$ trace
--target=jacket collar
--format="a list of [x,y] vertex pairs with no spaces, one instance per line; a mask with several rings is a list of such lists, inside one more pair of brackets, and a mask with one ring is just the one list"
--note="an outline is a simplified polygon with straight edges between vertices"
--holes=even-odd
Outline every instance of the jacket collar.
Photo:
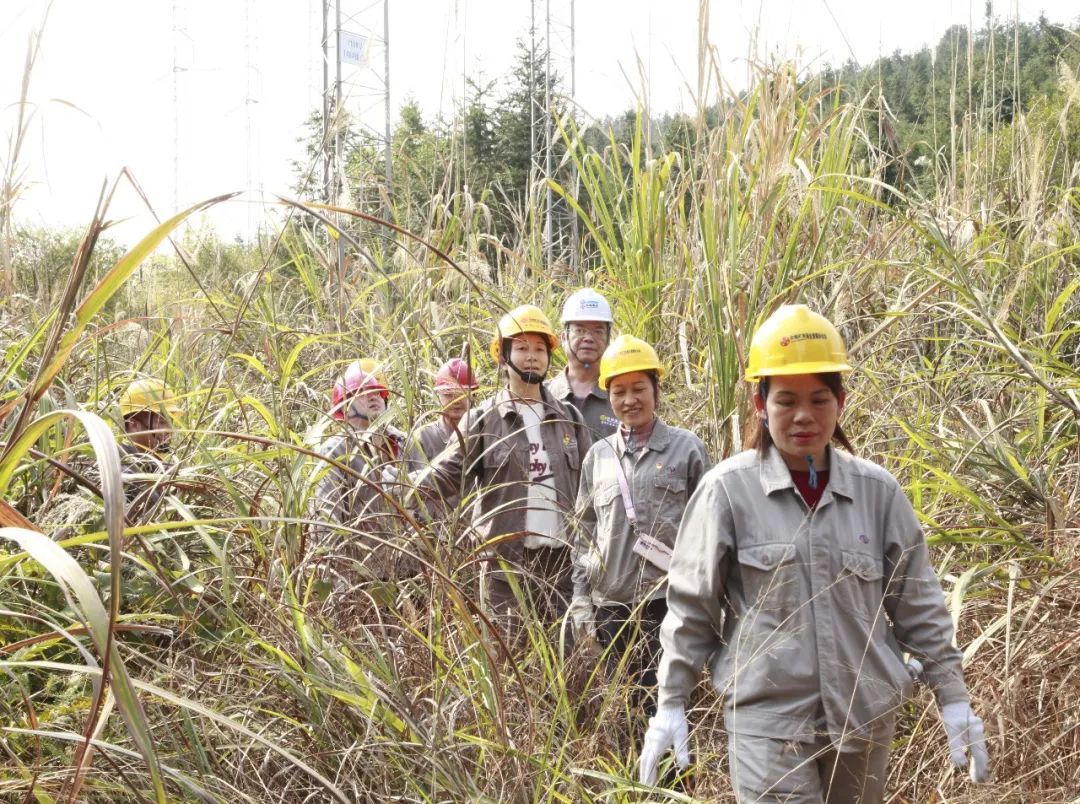
[[453,435],[454,429],[449,424],[445,417],[444,418],[440,413],[434,427],[439,437],[443,437],[448,438]]
[[[504,388],[496,392],[494,406],[499,416],[503,418],[516,417],[520,416],[515,402],[508,389]],[[540,387],[541,401],[545,407],[544,419],[551,418],[556,415],[552,397],[542,382]]]
[[[565,367],[553,377],[550,383],[550,389],[552,394],[565,401],[574,396],[570,383],[568,372],[568,367]],[[600,389],[598,384],[594,384],[590,390],[589,395],[606,402],[608,398],[607,392]]]
[[[647,450],[662,452],[669,444],[672,438],[671,429],[661,418],[657,417],[647,444]],[[614,440],[615,449],[620,458],[626,453],[626,445],[621,425],[616,432]]]
[[[794,488],[794,483],[790,471],[779,450],[775,446],[771,446],[766,456],[759,460],[759,476],[763,492],[768,495],[785,488]],[[854,498],[851,473],[853,457],[844,452],[834,449],[831,444],[827,447],[829,459],[829,477],[826,493],[830,492],[844,497],[850,500]]]

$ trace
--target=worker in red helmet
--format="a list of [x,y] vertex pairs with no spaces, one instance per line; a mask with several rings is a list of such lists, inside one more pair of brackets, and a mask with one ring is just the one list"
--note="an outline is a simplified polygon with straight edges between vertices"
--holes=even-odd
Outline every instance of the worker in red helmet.
[[479,385],[473,372],[465,360],[456,357],[448,360],[439,368],[435,378],[435,392],[440,404],[440,414],[438,419],[419,430],[415,436],[421,450],[430,462],[448,443],[457,430],[460,422],[471,407],[473,393]]
[[384,377],[378,370],[377,364],[372,359],[362,359],[351,363],[343,374],[335,380],[332,392],[331,415],[339,421],[346,421],[354,428],[362,431],[367,429],[372,419],[385,413],[389,397],[389,391]]
[[333,543],[339,539],[356,548],[357,557],[368,576],[388,581],[408,573],[414,568],[393,539],[406,533],[402,523],[397,522],[396,507],[387,504],[380,483],[387,473],[420,468],[423,462],[418,450],[403,432],[384,421],[388,409],[389,389],[385,377],[374,360],[365,359],[352,362],[334,383],[330,414],[345,426],[318,450],[324,460],[316,466],[317,482],[313,516],[326,524],[318,530],[323,542]]

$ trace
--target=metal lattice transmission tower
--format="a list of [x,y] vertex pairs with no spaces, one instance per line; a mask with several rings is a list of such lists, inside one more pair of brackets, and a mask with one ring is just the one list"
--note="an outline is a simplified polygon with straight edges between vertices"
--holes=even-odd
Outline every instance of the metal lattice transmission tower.
[[579,255],[579,235],[577,215],[557,196],[546,180],[554,179],[576,196],[577,175],[570,168],[560,165],[565,150],[556,117],[574,112],[576,85],[576,57],[575,0],[531,0],[531,61],[534,69],[533,84],[536,88],[531,117],[532,175],[544,180],[541,196],[543,211],[543,238],[545,265],[549,269],[558,264],[577,270]]
[[[323,93],[322,98],[323,135],[322,140],[322,196],[327,202],[365,207],[377,206],[380,201],[380,184],[384,185],[388,198],[392,192],[391,132],[392,128],[389,64],[389,0],[322,0]],[[383,176],[348,176],[348,136],[350,132],[364,136],[383,150]]]

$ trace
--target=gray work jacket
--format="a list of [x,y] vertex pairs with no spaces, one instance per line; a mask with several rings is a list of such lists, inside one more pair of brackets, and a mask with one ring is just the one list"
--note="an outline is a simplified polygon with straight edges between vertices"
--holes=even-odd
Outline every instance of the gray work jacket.
[[424,455],[429,461],[434,459],[447,445],[453,433],[445,418],[439,415],[436,421],[429,423],[415,432],[415,440]]
[[[411,536],[407,524],[394,504],[386,499],[386,494],[393,498],[396,489],[382,487],[381,470],[390,466],[404,472],[421,468],[424,463],[418,448],[400,431],[389,425],[372,430],[358,431],[350,429],[328,440],[318,450],[321,455],[352,470],[348,472],[324,461],[318,461],[314,469],[318,482],[311,504],[311,516],[320,523],[313,528],[313,537],[317,548],[333,552],[339,544],[345,546],[349,555],[360,561],[369,573],[385,580],[415,571],[414,563],[394,544],[407,542]],[[336,525],[357,529],[358,533],[344,531]]]
[[586,425],[589,429],[593,443],[617,432],[619,423],[610,406],[608,394],[595,384],[579,408],[569,381],[568,368],[564,369],[554,376],[546,386],[553,397],[567,405],[576,407],[582,414]]
[[[529,500],[529,445],[523,421],[509,392],[504,389],[472,408],[459,425],[464,439],[452,439],[426,470],[414,473],[410,478],[422,490],[429,488],[446,497],[475,482],[478,490],[474,509],[473,526],[484,540],[507,536],[492,546],[498,554],[511,561],[521,561],[523,544]],[[578,487],[581,463],[592,442],[579,411],[556,401],[541,385],[541,398],[546,410],[541,429],[554,480],[557,507],[563,512],[563,528],[573,507]],[[567,533],[559,538],[569,544]]]
[[[422,427],[414,435],[415,442],[430,464],[448,445],[452,440],[456,441],[463,437],[462,431],[451,428],[445,418],[440,415],[437,420]],[[448,512],[457,508],[463,496],[462,490],[455,490],[453,493],[439,499],[430,494],[425,496],[424,504],[428,517],[434,520],[443,520]],[[464,418],[460,423],[460,427],[464,427]]]
[[[620,431],[592,445],[584,461],[576,508],[577,526],[573,572],[575,597],[588,595],[596,605],[619,603],[631,605],[664,595],[664,571],[632,551],[639,531],[649,534],[669,547],[673,547],[687,501],[710,466],[706,447],[696,435],[684,429],[670,426],[658,418],[644,449],[630,454]],[[628,519],[616,468],[621,464],[637,519],[636,530]]]
[[325,462],[319,462],[314,470],[321,475],[315,493],[316,508],[319,514],[343,524],[349,524],[369,513],[378,513],[371,506],[384,498],[378,487],[380,476],[378,470],[385,466],[413,470],[422,467],[424,462],[419,450],[400,430],[386,425],[375,430],[357,431],[346,428],[346,432],[332,437],[317,449],[319,454],[333,461],[346,465],[355,473],[364,475],[372,482],[365,482],[354,475]]
[[729,732],[787,739],[805,739],[826,732],[837,747],[890,737],[897,707],[910,693],[912,684],[900,654],[907,650],[924,662],[925,677],[941,704],[968,700],[959,651],[952,645],[953,627],[919,522],[897,479],[877,465],[830,448],[828,484],[814,513],[808,510],[779,451],[772,447],[763,460],[752,450],[726,460],[706,474],[689,503],[681,525],[669,573],[668,610],[661,632],[663,651],[659,671],[659,702],[683,704],[700,677],[702,664],[709,659],[713,682],[724,700],[726,724]]
[[168,489],[168,485],[163,483],[175,467],[177,459],[170,453],[159,454],[141,448],[131,443],[123,443],[119,447],[121,469],[128,517],[135,519],[145,513],[153,511]]

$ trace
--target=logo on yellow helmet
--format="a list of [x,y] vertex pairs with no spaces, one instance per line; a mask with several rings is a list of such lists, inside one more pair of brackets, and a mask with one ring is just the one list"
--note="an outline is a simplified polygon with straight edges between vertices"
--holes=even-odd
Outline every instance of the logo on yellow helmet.
[[779,342],[782,347],[786,347],[794,341],[821,340],[829,340],[826,334],[818,332],[805,332],[781,337]]

